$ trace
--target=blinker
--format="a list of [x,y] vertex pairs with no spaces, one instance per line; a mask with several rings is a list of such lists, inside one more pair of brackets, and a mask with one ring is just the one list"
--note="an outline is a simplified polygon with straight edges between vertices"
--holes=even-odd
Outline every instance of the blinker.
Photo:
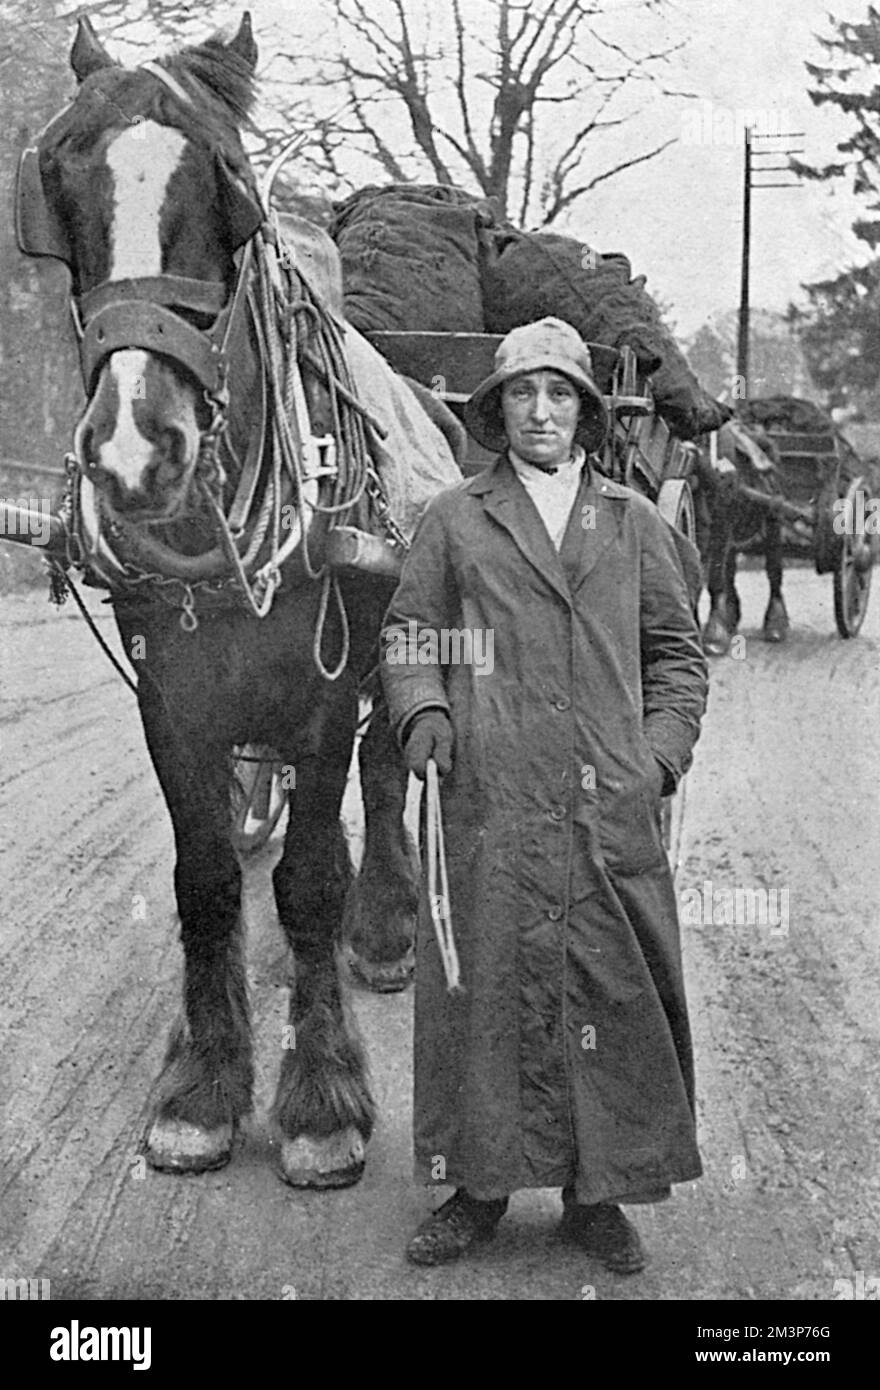
[[215,165],[223,208],[225,225],[231,251],[237,250],[254,236],[265,220],[265,214],[261,206],[227,162],[223,155],[218,152],[215,157]]
[[[39,161],[39,148],[33,146],[25,149],[20,157],[17,175],[15,203],[15,227],[17,244],[22,253],[35,257],[49,257],[61,260],[73,269],[73,253],[65,226],[46,198]],[[254,235],[264,220],[264,214],[259,205],[229,168],[225,160],[218,154],[216,164],[228,232],[232,250],[236,250]]]
[[38,147],[29,147],[22,152],[18,167],[15,204],[15,219],[16,237],[19,248],[26,255],[37,257],[52,257],[63,261],[72,268],[72,252],[67,231],[58,215],[52,210],[46,198],[40,168]]

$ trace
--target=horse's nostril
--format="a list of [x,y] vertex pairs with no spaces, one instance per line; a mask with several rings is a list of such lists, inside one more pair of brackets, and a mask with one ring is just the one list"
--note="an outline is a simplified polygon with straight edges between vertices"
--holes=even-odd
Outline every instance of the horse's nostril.
[[177,475],[183,470],[186,460],[186,454],[187,442],[185,433],[177,427],[168,427],[162,431],[157,443],[157,450],[162,468],[168,472]]

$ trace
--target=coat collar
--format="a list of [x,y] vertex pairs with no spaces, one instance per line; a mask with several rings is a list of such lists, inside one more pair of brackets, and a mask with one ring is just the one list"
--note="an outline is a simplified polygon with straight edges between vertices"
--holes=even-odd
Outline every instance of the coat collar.
[[588,458],[568,522],[561,550],[557,552],[535,507],[505,454],[498,457],[495,464],[469,482],[466,491],[482,499],[485,512],[508,532],[524,556],[542,576],[568,602],[606,550],[619,534],[623,516],[623,506],[628,500],[628,491],[598,473]]

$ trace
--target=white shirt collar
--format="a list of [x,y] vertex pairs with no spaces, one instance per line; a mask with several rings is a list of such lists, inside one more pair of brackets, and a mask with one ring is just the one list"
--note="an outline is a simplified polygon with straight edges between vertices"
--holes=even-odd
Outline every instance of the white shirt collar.
[[564,488],[580,477],[580,473],[586,458],[584,449],[575,443],[571,459],[555,468],[554,472],[549,472],[521,458],[511,447],[507,450],[512,465],[522,481],[543,482],[551,486],[555,485]]

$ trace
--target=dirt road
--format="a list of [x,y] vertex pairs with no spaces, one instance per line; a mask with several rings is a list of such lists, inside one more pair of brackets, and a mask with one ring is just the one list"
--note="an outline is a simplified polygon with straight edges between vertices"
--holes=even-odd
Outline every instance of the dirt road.
[[[557,1193],[519,1194],[494,1243],[462,1267],[423,1273],[404,1264],[401,1245],[431,1200],[409,1180],[410,998],[356,995],[356,1011],[368,1043],[380,1117],[362,1184],[344,1193],[297,1194],[277,1180],[264,1124],[280,1050],[286,964],[269,894],[270,850],[248,873],[246,887],[251,985],[260,1068],[256,1116],[230,1167],[217,1174],[184,1179],[147,1171],[137,1153],[149,1091],[177,1005],[181,965],[171,892],[172,834],[148,761],[131,695],[110,669],[71,606],[57,614],[39,595],[5,597],[0,605],[2,890],[0,1000],[0,1276],[50,1278],[53,1297],[216,1299],[580,1299],[592,1288],[603,1299],[829,1299],[880,1275],[880,793],[880,594],[858,640],[842,643],[833,632],[830,583],[800,569],[786,578],[794,631],[786,648],[767,648],[756,635],[765,592],[759,575],[743,574],[746,654],[714,663],[710,709],[687,793],[679,887],[697,1054],[704,1179],[662,1206],[635,1213],[652,1257],[646,1273],[624,1282],[556,1242]],[[112,625],[96,599],[90,601],[109,637]]]

